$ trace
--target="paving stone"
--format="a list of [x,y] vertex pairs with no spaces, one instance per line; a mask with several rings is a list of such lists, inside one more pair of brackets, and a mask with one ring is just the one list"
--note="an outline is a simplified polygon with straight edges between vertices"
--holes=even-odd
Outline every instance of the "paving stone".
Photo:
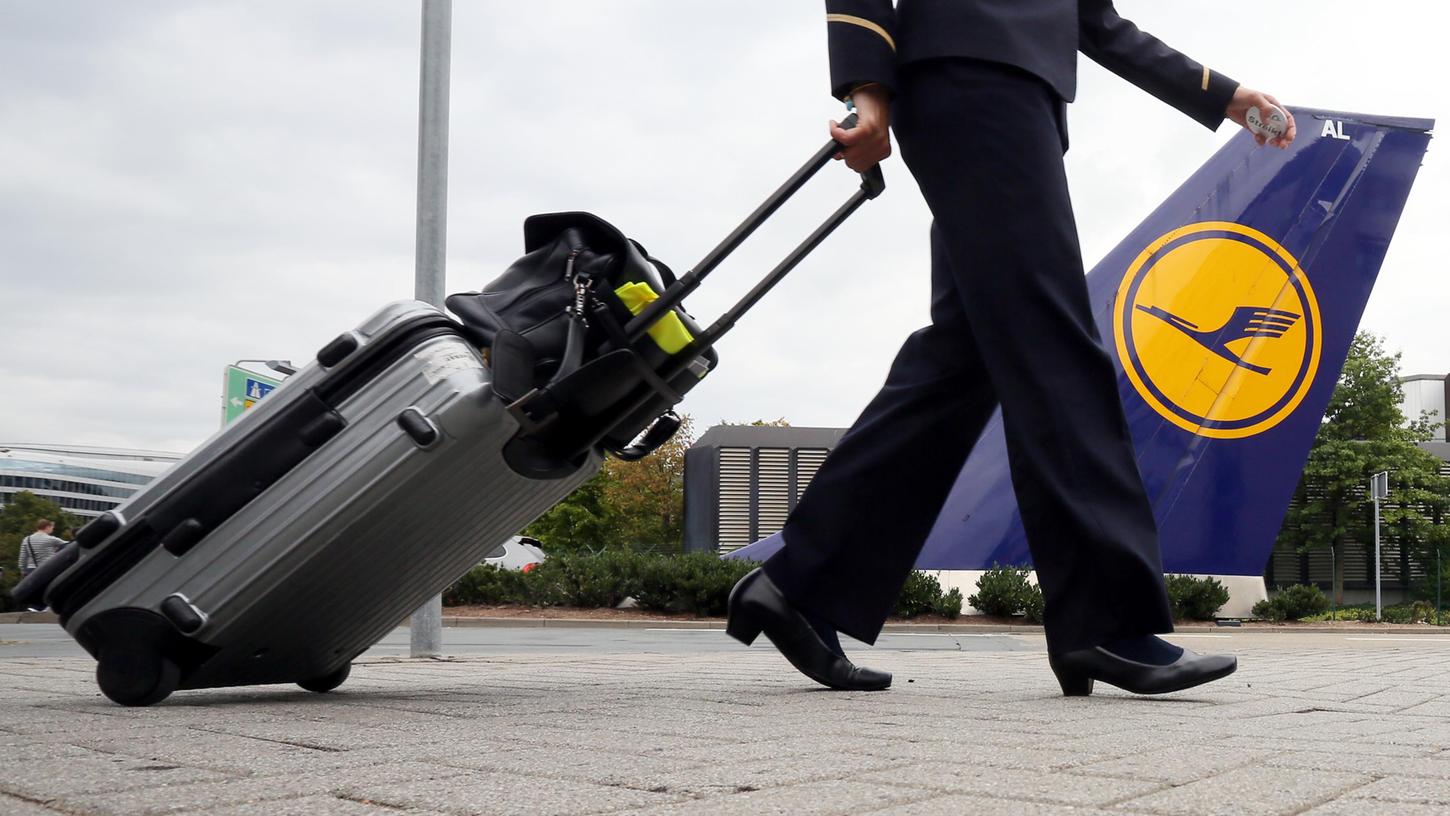
[[56,816],[60,811],[54,810],[37,803],[0,793],[0,812],[8,816]]
[[1429,724],[1418,727],[1410,726],[1402,730],[1381,733],[1364,737],[1359,742],[1387,745],[1410,746],[1422,747],[1428,749],[1439,749],[1450,745],[1450,722],[1443,720],[1435,720]]
[[966,793],[1010,799],[1033,800],[1048,803],[1094,806],[1125,799],[1163,788],[1161,783],[1103,777],[1074,776],[949,763],[922,763],[888,771],[860,776],[861,780],[950,793]]
[[1231,770],[1219,775],[1119,803],[1119,809],[1160,814],[1178,814],[1240,816],[1244,814],[1283,814],[1296,813],[1318,803],[1329,801],[1346,792],[1373,780],[1367,775],[1325,772],[1260,766]]
[[707,764],[688,769],[671,771],[639,780],[636,784],[650,789],[699,796],[708,796],[723,793],[749,791],[813,781],[838,779],[867,780],[870,774],[905,766],[902,762],[861,755],[836,755],[811,757],[791,756],[762,758],[754,761],[725,764]]
[[1354,702],[1365,704],[1385,706],[1402,713],[1411,714],[1414,707],[1439,700],[1443,697],[1443,691],[1439,692],[1427,689],[1417,690],[1399,688],[1385,690],[1358,698]]
[[403,816],[437,812],[363,802],[331,796],[311,796],[294,799],[274,800],[263,802],[252,802],[189,812],[194,816]]
[[58,759],[55,763],[27,762],[10,764],[0,775],[0,791],[40,802],[50,802],[66,794],[133,788],[149,788],[195,781],[226,779],[229,775],[210,770],[128,756],[114,756]]
[[549,778],[573,779],[603,785],[651,790],[661,787],[660,778],[705,764],[700,761],[680,761],[673,758],[642,756],[584,749],[555,747],[544,754],[534,749],[527,749],[447,757],[439,760],[447,765],[533,777],[546,784]]
[[[95,758],[103,755],[87,748],[63,742],[38,741],[30,738],[0,739],[0,768],[7,767],[14,763],[35,761],[44,762],[64,761],[71,758],[89,756]],[[61,736],[62,741],[69,736]]]
[[[1450,774],[1437,779],[1399,777],[1382,779],[1353,791],[1347,796],[1351,799],[1384,802],[1432,804],[1443,808],[1450,807]],[[1372,803],[1364,801],[1365,806]]]
[[881,807],[928,797],[933,794],[892,786],[853,781],[833,780],[719,795],[685,801],[640,811],[638,816],[684,816],[707,813],[713,816],[824,816],[828,814],[856,814],[868,811],[874,814]]
[[698,741],[666,747],[650,742],[638,742],[631,746],[633,753],[650,756],[658,756],[684,764],[728,764],[753,761],[773,757],[796,756],[823,753],[830,755],[855,751],[862,747],[861,742],[847,737],[811,736],[795,736],[784,738],[743,742],[706,742]]
[[[1363,816],[1379,812],[1374,803],[1348,798],[1343,798],[1313,808],[1303,812],[1301,816]],[[1444,816],[1446,811],[1444,806],[1396,802],[1391,810],[1382,811],[1397,816]]]
[[890,807],[870,812],[872,816],[1105,816],[1113,811],[1058,805],[966,795],[948,795]]
[[1450,756],[1410,757],[1379,756],[1339,751],[1294,751],[1269,755],[1265,760],[1266,765],[1281,767],[1369,774],[1380,776],[1426,777],[1433,779],[1450,779]]
[[1266,756],[1263,752],[1244,753],[1215,751],[1201,746],[1176,744],[1170,747],[1159,745],[1157,750],[1143,752],[1124,757],[1080,766],[1073,769],[1073,773],[1155,781],[1176,785],[1180,785],[1219,774],[1231,769],[1252,764]]
[[304,744],[194,731],[183,737],[130,739],[122,735],[89,743],[93,748],[121,755],[149,760],[154,763],[183,765],[209,769],[233,776],[302,773],[315,769],[378,764],[393,756],[379,749],[342,750]]
[[395,762],[388,765],[341,769],[335,768],[285,776],[259,777],[170,785],[164,788],[147,788],[86,795],[65,795],[54,802],[68,812],[99,815],[166,814],[188,811],[204,812],[227,805],[246,802],[261,802],[324,794],[330,796],[350,786],[410,783],[425,780],[441,780],[470,774],[467,769],[417,762]]
[[511,774],[479,773],[465,777],[450,779],[446,785],[430,782],[420,782],[392,785],[359,785],[346,787],[338,794],[350,799],[403,808],[418,808],[472,816],[537,816],[602,813],[625,810],[639,810],[654,805],[678,800],[683,797],[628,788],[610,787],[569,780],[523,780]]
[[[857,750],[868,755],[921,762],[948,761],[982,766],[1042,771],[1051,771],[1079,766],[1109,758],[1105,755],[1052,747],[1026,747],[986,745],[975,744],[975,740],[967,739],[960,742],[946,743],[887,743],[862,745]],[[1054,746],[1055,740],[1038,739],[1040,745]]]

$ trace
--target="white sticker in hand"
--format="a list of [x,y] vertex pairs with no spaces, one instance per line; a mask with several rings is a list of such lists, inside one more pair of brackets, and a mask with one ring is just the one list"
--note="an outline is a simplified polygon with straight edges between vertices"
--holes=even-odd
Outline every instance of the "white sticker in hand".
[[1284,112],[1278,108],[1271,106],[1267,116],[1262,115],[1258,107],[1251,107],[1247,110],[1245,119],[1248,127],[1252,132],[1270,140],[1283,137],[1287,131],[1288,125],[1288,119]]

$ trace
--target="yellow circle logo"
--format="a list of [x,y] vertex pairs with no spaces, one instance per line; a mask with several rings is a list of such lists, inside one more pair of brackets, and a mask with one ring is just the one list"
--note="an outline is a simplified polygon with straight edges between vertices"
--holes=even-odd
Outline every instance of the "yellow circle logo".
[[1154,241],[1135,260],[1120,283],[1113,316],[1116,348],[1124,369],[1138,394],[1158,413],[1186,431],[1212,438],[1245,438],[1272,428],[1295,410],[1311,386],[1319,363],[1322,333],[1317,302],[1309,282],[1295,258],[1265,234],[1232,222],[1206,222],[1178,228]]

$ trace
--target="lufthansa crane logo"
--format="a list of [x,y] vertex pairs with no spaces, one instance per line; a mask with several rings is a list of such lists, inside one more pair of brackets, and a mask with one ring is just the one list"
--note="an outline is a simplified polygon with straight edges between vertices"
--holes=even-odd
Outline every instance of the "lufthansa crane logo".
[[1207,438],[1241,438],[1271,429],[1294,411],[1312,384],[1319,365],[1322,335],[1317,300],[1297,260],[1264,233],[1230,222],[1205,222],[1181,227],[1155,240],[1133,262],[1120,284],[1114,310],[1114,333],[1117,352],[1132,385],[1149,406],[1179,427]]

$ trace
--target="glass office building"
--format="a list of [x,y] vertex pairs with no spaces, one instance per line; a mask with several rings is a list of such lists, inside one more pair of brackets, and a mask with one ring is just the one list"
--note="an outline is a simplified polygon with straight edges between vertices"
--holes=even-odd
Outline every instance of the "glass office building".
[[84,519],[89,519],[120,504],[137,490],[182,458],[181,454],[153,451],[115,449],[95,447],[0,443],[0,504],[8,504],[16,493],[26,491],[55,502],[67,511]]

